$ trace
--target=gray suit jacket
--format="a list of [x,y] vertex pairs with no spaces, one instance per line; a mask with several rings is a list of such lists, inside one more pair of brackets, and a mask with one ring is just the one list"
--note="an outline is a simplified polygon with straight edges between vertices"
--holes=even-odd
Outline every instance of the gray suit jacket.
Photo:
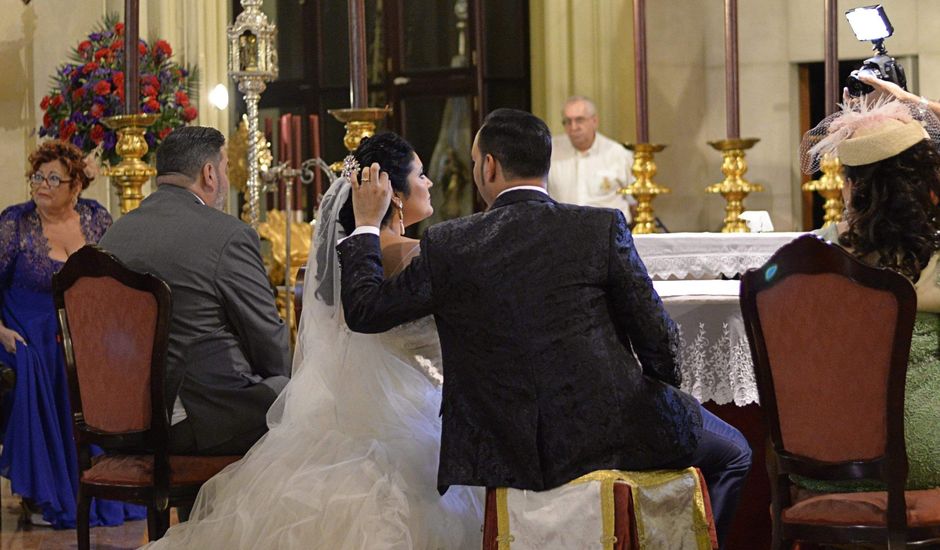
[[188,190],[170,185],[162,185],[142,202],[138,208],[120,218],[106,233],[99,244],[133,269],[152,273],[166,282],[172,290],[172,312],[167,363],[167,400],[169,409],[178,394],[187,412],[199,449],[208,449],[237,436],[264,426],[266,411],[290,374],[290,356],[287,328],[278,314],[259,251],[259,240],[255,231],[234,217],[204,205]]

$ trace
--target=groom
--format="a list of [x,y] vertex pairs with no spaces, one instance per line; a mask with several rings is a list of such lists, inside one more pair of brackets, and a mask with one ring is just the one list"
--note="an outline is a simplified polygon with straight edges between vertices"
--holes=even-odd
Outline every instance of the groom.
[[360,185],[353,179],[353,200],[357,229],[337,246],[342,266],[342,298],[347,324],[354,331],[376,333],[429,314],[435,314],[443,355],[442,435],[438,484],[442,493],[452,484],[548,490],[594,470],[700,467],[708,484],[720,539],[726,535],[750,464],[750,449],[739,432],[704,410],[694,399],[678,390],[677,329],[665,311],[634,246],[624,218],[620,211],[556,203],[544,190],[551,157],[551,135],[543,120],[523,111],[499,108],[486,118],[474,141],[471,153],[475,183],[489,210],[429,227],[421,243],[421,254],[398,276],[384,280],[377,229],[389,204],[391,188],[376,164],[363,170]]

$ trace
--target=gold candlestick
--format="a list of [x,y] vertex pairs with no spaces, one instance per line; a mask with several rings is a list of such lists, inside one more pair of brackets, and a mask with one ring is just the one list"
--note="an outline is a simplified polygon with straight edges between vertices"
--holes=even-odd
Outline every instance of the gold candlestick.
[[707,143],[722,153],[723,159],[721,170],[725,177],[724,181],[707,186],[706,192],[721,194],[727,202],[725,213],[724,224],[721,231],[725,233],[737,233],[750,232],[744,220],[740,219],[740,214],[744,211],[743,200],[750,193],[763,191],[763,185],[749,182],[743,178],[747,170],[747,164],[745,158],[745,150],[749,149],[760,140],[756,138],[729,138]]
[[117,131],[118,139],[116,146],[116,153],[122,157],[122,161],[117,165],[108,168],[103,172],[112,179],[112,183],[117,189],[120,195],[120,203],[121,213],[125,214],[139,206],[143,196],[141,189],[143,184],[156,174],[156,170],[141,159],[149,150],[145,137],[146,128],[157,120],[157,114],[131,114],[114,116],[101,119],[108,127]]
[[657,169],[654,159],[654,154],[664,150],[665,145],[645,143],[629,144],[627,148],[634,152],[634,158],[631,171],[635,179],[633,183],[617,191],[622,194],[631,194],[637,201],[637,213],[632,231],[635,234],[650,234],[655,232],[655,217],[653,213],[652,200],[661,194],[671,193],[671,189],[653,182],[653,177],[657,174]]
[[843,210],[844,206],[842,199],[842,190],[844,186],[844,180],[841,163],[837,156],[830,154],[825,154],[819,163],[823,174],[818,180],[808,181],[802,185],[802,191],[817,191],[825,199],[824,208],[825,212],[824,221],[824,227],[842,221]]
[[[373,136],[376,128],[376,122],[383,120],[392,112],[388,106],[381,108],[359,108],[337,109],[328,110],[329,114],[345,125],[346,132],[343,142],[349,152],[355,151],[363,138]],[[342,161],[337,161],[329,167],[336,173],[342,172]]]

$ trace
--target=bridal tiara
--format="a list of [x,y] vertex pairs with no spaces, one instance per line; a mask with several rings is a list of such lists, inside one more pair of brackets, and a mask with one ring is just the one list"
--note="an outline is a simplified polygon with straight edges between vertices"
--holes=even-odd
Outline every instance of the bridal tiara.
[[353,155],[349,153],[343,160],[341,175],[342,178],[350,179],[351,173],[358,173],[360,167],[359,163]]

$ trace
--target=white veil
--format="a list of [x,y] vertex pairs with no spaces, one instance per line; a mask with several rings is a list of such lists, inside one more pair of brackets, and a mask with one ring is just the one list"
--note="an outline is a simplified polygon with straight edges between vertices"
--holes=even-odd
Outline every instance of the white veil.
[[[339,220],[339,213],[350,194],[351,186],[349,179],[345,176],[335,180],[323,196],[313,230],[314,234],[304,279],[301,317],[298,325],[296,346],[293,359],[292,378],[298,377],[307,363],[306,357],[313,355],[322,357],[326,350],[332,350],[332,360],[339,360],[338,354],[348,336],[342,314],[339,262],[335,244],[347,234]],[[269,429],[290,418],[283,416],[288,413],[299,414],[303,412],[295,407],[289,408],[285,405],[296,383],[288,386],[268,411],[267,418]]]
[[154,548],[404,549],[445,548],[479,548],[483,495],[476,489],[454,487],[442,498],[436,492],[436,480],[440,432],[440,390],[415,366],[415,353],[431,356],[430,347],[439,347],[432,322],[419,322],[377,336],[350,332],[343,321],[336,243],[345,234],[337,217],[350,192],[349,180],[340,177],[330,186],[321,203],[304,283],[303,304],[290,383],[268,412],[269,432],[256,443],[243,458],[207,482],[200,492],[189,521],[172,527]]

